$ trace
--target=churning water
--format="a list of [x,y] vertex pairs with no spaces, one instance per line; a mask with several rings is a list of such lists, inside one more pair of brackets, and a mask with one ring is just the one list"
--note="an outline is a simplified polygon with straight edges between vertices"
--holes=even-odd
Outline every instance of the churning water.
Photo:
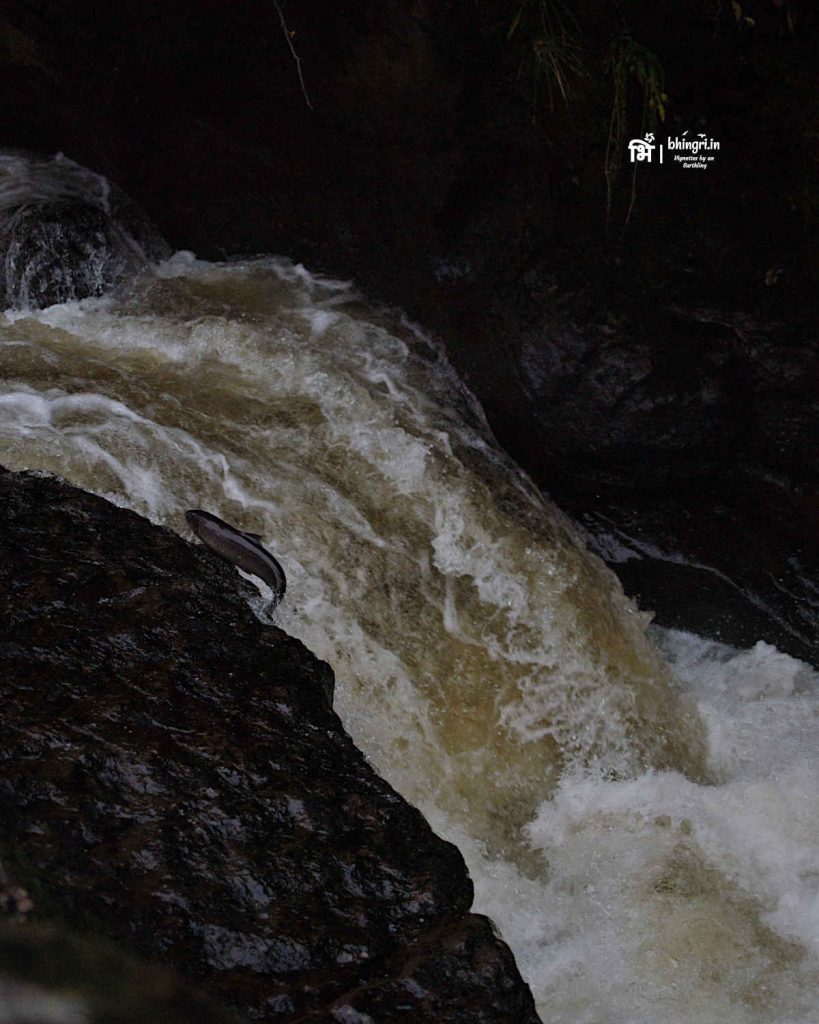
[[819,676],[763,643],[746,653],[670,631],[652,632],[603,564],[588,554],[570,525],[495,445],[479,408],[435,347],[411,325],[365,305],[348,284],[319,278],[283,259],[209,265],[181,252],[117,296],[7,312],[0,322],[0,461],[10,467],[49,470],[185,534],[184,509],[201,506],[261,537],[287,570],[289,595],[274,620],[332,664],[337,676],[336,706],[352,736],[382,774],[463,850],[477,885],[477,907],[498,923],[549,1022],[818,1022],[819,963]]

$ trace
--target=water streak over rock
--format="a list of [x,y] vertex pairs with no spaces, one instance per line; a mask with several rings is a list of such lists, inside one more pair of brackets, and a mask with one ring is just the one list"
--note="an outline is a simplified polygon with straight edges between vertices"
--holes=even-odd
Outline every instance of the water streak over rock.
[[57,303],[101,295],[129,275],[139,272],[152,262],[167,257],[171,251],[143,211],[118,188],[104,178],[58,154],[54,157],[40,157],[15,151],[0,151],[0,301],[5,307],[40,308]]

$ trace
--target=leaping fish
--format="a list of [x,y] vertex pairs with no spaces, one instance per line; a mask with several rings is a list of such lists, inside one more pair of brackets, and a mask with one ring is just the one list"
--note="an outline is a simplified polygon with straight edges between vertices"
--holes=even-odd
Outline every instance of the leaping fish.
[[215,515],[199,509],[185,511],[186,520],[198,538],[222,558],[246,572],[256,576],[270,586],[273,592],[273,605],[278,604],[284,597],[286,589],[286,576],[280,564],[260,543],[261,537],[257,534],[240,531]]

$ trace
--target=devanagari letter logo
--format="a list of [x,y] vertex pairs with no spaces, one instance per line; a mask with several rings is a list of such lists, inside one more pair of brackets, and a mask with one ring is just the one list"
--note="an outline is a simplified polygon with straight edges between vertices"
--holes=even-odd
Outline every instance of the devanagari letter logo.
[[651,162],[652,151],[656,148],[652,143],[653,135],[649,135],[644,139],[633,139],[629,142],[628,146],[630,157],[630,162]]

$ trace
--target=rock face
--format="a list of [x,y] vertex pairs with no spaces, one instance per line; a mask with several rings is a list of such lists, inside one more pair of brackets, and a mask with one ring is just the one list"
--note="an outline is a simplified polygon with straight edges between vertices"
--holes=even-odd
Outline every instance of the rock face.
[[55,303],[101,295],[123,276],[127,264],[117,247],[117,239],[105,213],[91,206],[65,201],[22,206],[6,214],[0,228],[0,249],[3,265],[3,287],[0,297],[4,307],[41,308]]
[[144,212],[119,189],[91,171],[60,156],[43,158],[16,151],[0,151],[0,303],[5,307],[36,308],[102,294],[127,277],[145,269],[152,262],[168,257],[170,250]]
[[693,305],[622,311],[608,320],[600,308],[578,315],[542,321],[510,357],[512,381],[485,398],[505,431],[504,442],[587,531],[590,545],[619,575],[625,590],[663,623],[748,647],[761,637],[799,658],[819,665],[819,598],[815,585],[819,569],[819,368],[816,356],[817,321],[804,309],[779,318],[764,312],[744,316],[726,306]]
[[473,891],[458,850],[434,836],[422,817],[369,768],[332,711],[333,674],[297,641],[254,618],[242,596],[240,578],[211,554],[125,511],[49,477],[0,473],[0,618],[3,728],[0,737],[0,856],[46,918],[57,916],[171,965],[253,1019],[271,1021],[537,1022],[532,999],[503,943],[494,937],[489,920],[468,913]]

